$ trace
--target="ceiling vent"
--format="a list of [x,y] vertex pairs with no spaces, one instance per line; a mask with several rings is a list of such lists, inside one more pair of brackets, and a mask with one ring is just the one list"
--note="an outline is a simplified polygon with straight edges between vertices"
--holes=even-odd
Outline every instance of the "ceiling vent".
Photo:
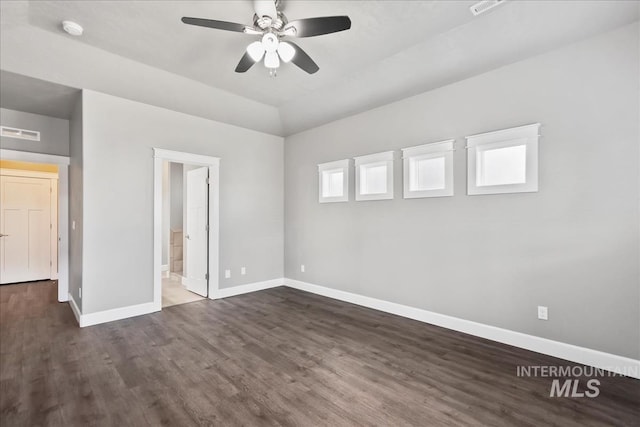
[[477,3],[470,7],[471,12],[475,17],[505,2],[507,0],[484,0]]
[[4,126],[0,126],[0,136],[35,141],[40,141],[40,132],[15,128],[8,127]]

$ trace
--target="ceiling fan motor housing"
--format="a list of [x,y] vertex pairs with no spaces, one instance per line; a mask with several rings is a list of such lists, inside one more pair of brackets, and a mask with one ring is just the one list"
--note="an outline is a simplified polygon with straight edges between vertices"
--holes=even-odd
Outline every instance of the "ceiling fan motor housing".
[[268,16],[263,16],[261,17],[254,13],[254,27],[256,27],[264,30],[269,28],[273,29],[277,31],[281,31],[288,22],[287,18],[282,12],[278,11],[277,17],[273,18]]

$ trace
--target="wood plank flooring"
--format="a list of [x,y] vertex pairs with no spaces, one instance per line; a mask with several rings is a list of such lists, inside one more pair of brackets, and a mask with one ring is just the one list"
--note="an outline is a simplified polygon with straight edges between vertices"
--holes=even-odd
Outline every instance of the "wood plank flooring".
[[601,377],[600,395],[595,398],[549,398],[551,378],[517,378],[517,365],[568,365],[564,361],[425,324],[287,288],[278,288],[216,301],[205,300],[168,308],[155,314],[79,329],[68,305],[57,303],[55,284],[43,283],[0,287],[0,426],[152,426],[233,425],[336,426],[376,425],[385,426],[587,426],[638,425],[640,421],[640,381],[622,377]]

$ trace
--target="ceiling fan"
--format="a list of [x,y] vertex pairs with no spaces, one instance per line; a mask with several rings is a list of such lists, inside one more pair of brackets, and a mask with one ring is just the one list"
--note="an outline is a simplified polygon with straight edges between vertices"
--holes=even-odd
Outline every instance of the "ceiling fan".
[[260,40],[249,44],[235,70],[239,73],[243,73],[250,69],[255,63],[260,62],[264,57],[264,65],[270,70],[270,74],[274,77],[281,62],[292,62],[307,73],[312,74],[319,70],[318,66],[305,51],[291,41],[282,41],[286,37],[310,37],[333,33],[350,29],[351,22],[348,16],[336,16],[309,18],[289,21],[280,9],[281,0],[253,0],[255,12],[252,26],[229,22],[201,18],[185,17],[181,19],[183,23],[193,25],[260,36]]

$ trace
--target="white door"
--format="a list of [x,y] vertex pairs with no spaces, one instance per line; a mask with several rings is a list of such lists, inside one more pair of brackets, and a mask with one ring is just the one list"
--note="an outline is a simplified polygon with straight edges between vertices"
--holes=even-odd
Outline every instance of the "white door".
[[0,176],[0,243],[0,284],[40,280],[51,278],[51,181],[47,179],[23,177]]
[[186,246],[186,278],[185,283],[188,290],[206,297],[208,293],[208,282],[207,278],[208,268],[208,226],[208,166],[187,171],[186,176],[186,232],[185,236]]

